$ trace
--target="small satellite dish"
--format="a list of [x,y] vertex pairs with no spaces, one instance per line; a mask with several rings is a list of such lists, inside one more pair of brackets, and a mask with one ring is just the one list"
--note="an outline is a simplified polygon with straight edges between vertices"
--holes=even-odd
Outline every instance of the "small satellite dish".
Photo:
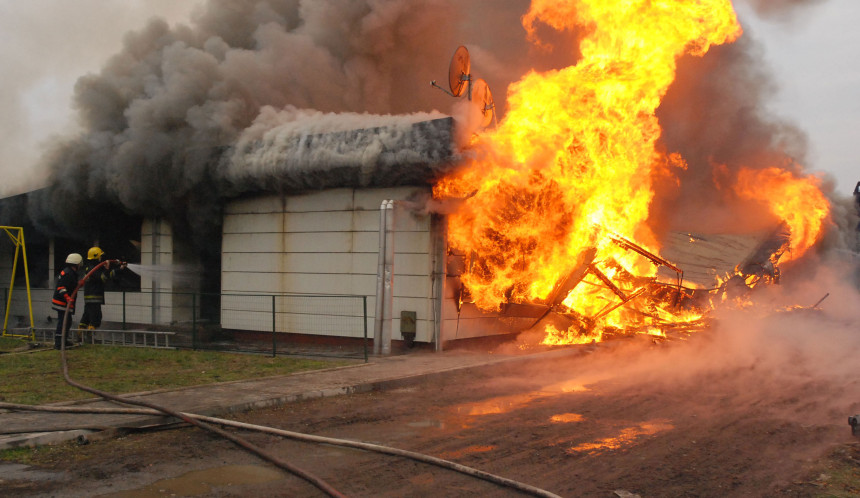
[[471,96],[472,105],[476,107],[480,110],[482,116],[480,125],[487,128],[494,119],[495,115],[495,108],[492,95],[488,85],[482,78],[478,78],[472,83]]
[[449,67],[449,85],[451,92],[455,97],[459,97],[467,87],[467,83],[471,82],[470,65],[470,58],[469,53],[465,46],[460,45],[456,50],[451,60]]

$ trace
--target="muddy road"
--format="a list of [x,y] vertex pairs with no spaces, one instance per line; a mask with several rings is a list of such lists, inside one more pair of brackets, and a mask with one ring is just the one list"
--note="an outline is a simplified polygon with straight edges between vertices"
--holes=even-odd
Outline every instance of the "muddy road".
[[[737,331],[729,321],[707,335],[667,343],[640,338],[580,347],[580,355],[548,362],[515,362],[484,369],[435,376],[384,391],[299,402],[279,408],[236,415],[240,421],[318,435],[364,441],[429,454],[567,496],[737,496],[815,496],[827,490],[832,457],[848,463],[848,472],[860,473],[860,446],[847,425],[847,416],[860,411],[860,383],[856,378],[855,333],[834,326],[828,341],[809,342],[785,328],[807,318],[787,317],[788,322],[770,319],[761,329]],[[319,491],[300,479],[273,469],[230,443],[193,429],[186,428],[92,443],[40,449],[29,467],[0,466],[2,494],[21,496],[323,496]],[[348,496],[519,496],[518,492],[447,470],[401,458],[326,445],[310,444],[242,431],[252,441],[324,479]]]

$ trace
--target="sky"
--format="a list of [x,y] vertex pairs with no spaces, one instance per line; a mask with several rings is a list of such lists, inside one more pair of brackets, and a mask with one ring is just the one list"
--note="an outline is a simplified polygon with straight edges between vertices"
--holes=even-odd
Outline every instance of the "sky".
[[[172,24],[187,21],[199,0],[0,0],[0,119],[0,197],[28,190],[44,184],[44,175],[37,166],[44,144],[58,134],[67,134],[77,126],[71,100],[75,82],[80,76],[97,72],[109,57],[119,51],[124,33],[141,27],[152,16],[162,17]],[[742,0],[735,3],[747,35],[760,42],[778,86],[770,105],[774,113],[796,124],[809,138],[808,170],[826,175],[835,180],[838,191],[849,196],[860,176],[860,55],[860,0],[824,0],[814,5],[800,8],[789,18],[759,19]]]
[[828,0],[817,5],[802,9],[792,19],[763,21],[750,14],[745,5],[738,5],[739,17],[747,25],[746,36],[752,36],[764,45],[765,55],[779,85],[771,106],[774,112],[794,123],[807,133],[810,143],[808,168],[812,171],[827,173],[836,179],[838,191],[849,196],[860,179],[860,29],[860,0]]

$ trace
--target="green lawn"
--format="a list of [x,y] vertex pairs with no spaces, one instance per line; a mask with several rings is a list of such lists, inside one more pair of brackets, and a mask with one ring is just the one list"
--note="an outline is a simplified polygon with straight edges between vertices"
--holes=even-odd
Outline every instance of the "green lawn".
[[18,349],[24,349],[27,345],[27,341],[22,339],[7,337],[0,337],[0,352],[9,352]]
[[[162,350],[139,348],[86,345],[67,351],[70,376],[78,382],[102,390],[115,393],[127,393],[287,374],[300,371],[335,367],[355,363],[348,360],[313,360],[283,357],[181,350]],[[19,354],[0,354],[0,401],[29,404],[38,404],[94,397],[92,395],[67,385],[62,376],[59,351],[50,350]]]

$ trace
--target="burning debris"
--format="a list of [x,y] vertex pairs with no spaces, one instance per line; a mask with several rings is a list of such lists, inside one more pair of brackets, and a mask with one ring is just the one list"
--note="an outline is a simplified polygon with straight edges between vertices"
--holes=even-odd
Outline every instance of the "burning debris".
[[[681,154],[665,151],[656,111],[675,79],[679,58],[705,56],[711,47],[734,42],[742,32],[728,0],[624,5],[588,0],[572,4],[534,3],[523,19],[524,27],[539,44],[538,23],[558,30],[588,28],[580,44],[582,59],[573,66],[545,73],[531,72],[509,88],[507,114],[496,129],[479,134],[472,145],[473,158],[463,171],[447,176],[434,190],[436,197],[460,199],[462,209],[450,218],[448,235],[455,254],[464,260],[459,297],[462,312],[465,304],[510,317],[528,318],[545,328],[544,345],[598,341],[606,334],[645,334],[665,336],[667,332],[700,328],[709,311],[723,302],[743,299],[754,286],[780,281],[779,263],[799,258],[819,240],[830,209],[816,178],[799,174],[800,167],[783,156],[779,167],[757,161],[756,168],[710,162],[724,203],[743,204],[780,228],[751,236],[713,236],[716,244],[732,240],[744,250],[736,253],[708,242],[708,236],[684,235],[684,239],[657,233],[650,209],[656,191],[679,182],[675,175],[692,167]],[[756,159],[780,158],[778,152],[767,148]],[[683,264],[672,261],[685,255],[691,258]],[[717,254],[699,253],[710,245]],[[689,240],[692,247],[683,247],[679,240]]]
[[[678,265],[617,234],[595,227],[595,232],[603,235],[608,243],[647,259],[655,268],[654,277],[638,276],[628,271],[614,258],[599,259],[597,244],[584,251],[570,271],[558,280],[546,298],[522,302],[506,301],[500,306],[499,315],[504,318],[526,319],[530,324],[519,323],[520,328],[532,328],[542,323],[547,332],[542,342],[547,345],[581,343],[599,341],[609,335],[647,334],[658,337],[704,329],[710,310],[727,302],[743,307],[751,291],[758,286],[778,284],[780,275],[778,262],[790,245],[790,235],[784,224],[775,230],[766,233],[702,235],[675,233],[668,235],[669,246],[663,252],[680,258],[685,264]],[[483,265],[478,255],[460,256],[466,262],[461,268],[460,278]],[[468,288],[462,282],[457,292],[459,311],[475,303]],[[589,304],[579,308],[576,303],[584,302]]]

